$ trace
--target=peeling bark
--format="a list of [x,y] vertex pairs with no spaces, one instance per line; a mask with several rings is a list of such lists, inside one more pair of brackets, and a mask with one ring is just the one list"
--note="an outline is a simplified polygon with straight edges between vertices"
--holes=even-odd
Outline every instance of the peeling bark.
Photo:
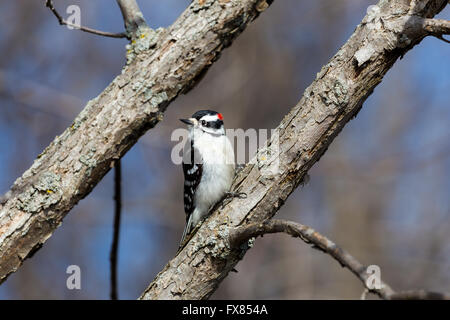
[[381,0],[376,6],[370,7],[367,14],[350,38],[330,61],[317,75],[316,79],[305,91],[300,101],[285,117],[276,130],[279,143],[274,139],[263,149],[259,150],[252,164],[247,165],[235,180],[233,187],[235,191],[248,193],[247,199],[235,199],[223,209],[216,210],[203,224],[188,244],[165,267],[156,277],[142,295],[140,299],[206,299],[213,293],[220,283],[242,258],[252,243],[248,242],[236,250],[229,243],[230,230],[245,223],[259,223],[272,217],[301,182],[312,165],[317,162],[333,140],[349,120],[356,116],[363,103],[397,60],[429,34],[424,27],[426,18],[431,18],[443,9],[448,0],[398,1]]

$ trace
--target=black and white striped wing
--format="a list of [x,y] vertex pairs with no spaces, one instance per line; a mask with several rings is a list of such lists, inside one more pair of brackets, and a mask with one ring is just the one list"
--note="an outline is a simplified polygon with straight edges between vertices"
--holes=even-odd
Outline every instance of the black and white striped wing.
[[[186,215],[186,221],[188,221],[190,216],[194,210],[195,207],[194,200],[195,193],[199,184],[201,180],[202,174],[202,167],[201,160],[198,159],[198,154],[191,144],[190,150],[185,150],[186,154],[183,158],[183,162],[182,164],[184,175],[184,207]],[[192,150],[195,153],[191,153]]]

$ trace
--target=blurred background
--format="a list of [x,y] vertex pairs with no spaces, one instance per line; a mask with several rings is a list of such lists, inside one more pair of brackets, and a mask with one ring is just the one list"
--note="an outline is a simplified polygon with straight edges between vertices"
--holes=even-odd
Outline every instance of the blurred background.
[[[450,45],[433,38],[427,38],[396,64],[366,102],[357,117],[348,124],[319,162],[310,171],[310,182],[293,193],[276,216],[307,224],[332,239],[366,265],[375,264],[381,267],[381,278],[397,290],[419,289],[450,292]],[[318,71],[350,36],[374,0],[278,0],[245,31],[212,67],[200,84],[187,95],[179,97],[168,109],[162,122],[143,137],[123,158],[123,210],[119,257],[119,299],[136,299],[174,254],[184,226],[182,170],[170,161],[171,148],[177,143],[170,140],[172,130],[183,126],[178,120],[205,106],[223,113],[227,128],[273,129],[297,102]],[[22,0],[0,1],[0,194],[4,193],[49,143],[67,127],[88,101],[100,93],[120,71],[125,62],[125,39],[105,38],[61,27],[42,1]],[[92,193],[75,207],[45,245],[0,287],[0,299],[109,299],[109,253],[112,236],[113,214],[113,174],[112,170],[98,185]],[[256,243],[214,294],[212,299],[358,299],[363,291],[362,284],[348,271],[327,255],[312,249],[299,240],[283,235],[267,235]],[[119,32],[123,30],[122,16],[114,0],[59,0],[54,3],[62,15],[70,4],[80,5],[83,25],[106,31]],[[168,27],[191,2],[179,0],[138,1],[150,27]],[[66,268],[73,264],[80,265],[82,275],[81,290],[68,290]],[[450,20],[450,6],[438,16]]]

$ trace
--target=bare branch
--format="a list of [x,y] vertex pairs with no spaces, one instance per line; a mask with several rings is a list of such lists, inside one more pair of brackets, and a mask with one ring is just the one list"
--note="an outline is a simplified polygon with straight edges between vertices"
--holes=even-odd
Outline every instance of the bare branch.
[[423,27],[424,29],[428,34],[433,36],[447,43],[450,43],[450,40],[445,39],[442,35],[449,35],[450,33],[450,21],[445,20],[441,19],[431,19],[427,18],[425,19],[424,20]]
[[230,231],[229,236],[230,247],[236,249],[252,238],[272,233],[285,233],[301,239],[306,243],[314,246],[312,247],[318,249],[328,254],[338,261],[342,267],[346,267],[361,280],[365,288],[362,298],[365,298],[365,294],[369,292],[373,293],[384,299],[449,299],[448,295],[441,293],[428,292],[423,290],[413,291],[408,291],[396,293],[392,290],[390,286],[381,281],[381,289],[372,289],[367,286],[367,281],[370,275],[367,271],[367,267],[362,264],[350,254],[338,246],[332,241],[319,233],[310,227],[295,222],[283,220],[271,219],[261,223],[255,223],[237,227]]
[[113,237],[110,254],[110,281],[111,285],[110,296],[111,300],[118,300],[117,277],[117,270],[118,254],[119,242],[120,228],[122,205],[122,200],[121,181],[122,177],[121,170],[121,161],[120,159],[114,162],[114,168],[115,172],[114,179],[114,193],[115,209],[114,216],[113,233]]
[[107,37],[118,38],[127,38],[127,34],[125,33],[114,33],[106,32],[94,29],[87,27],[75,25],[66,21],[62,17],[58,12],[54,6],[52,0],[46,0],[46,7],[48,7],[55,16],[57,19],[60,25],[64,25],[69,26],[82,31],[93,34]]
[[382,298],[387,299],[394,291],[386,284],[382,282],[382,289],[369,289],[366,284],[369,274],[366,272],[367,268],[346,251],[342,249],[333,242],[310,227],[294,222],[283,220],[271,219],[262,223],[255,223],[238,227],[231,231],[229,236],[230,246],[236,249],[251,238],[270,233],[285,233],[301,239],[308,244],[312,244],[314,248],[318,249],[330,255],[341,264],[342,267],[346,267],[360,279],[368,290],[378,295]]
[[129,38],[133,38],[136,34],[137,30],[141,27],[148,27],[144,17],[136,1],[137,0],[116,0],[119,6],[123,17],[125,28],[127,30],[127,34]]

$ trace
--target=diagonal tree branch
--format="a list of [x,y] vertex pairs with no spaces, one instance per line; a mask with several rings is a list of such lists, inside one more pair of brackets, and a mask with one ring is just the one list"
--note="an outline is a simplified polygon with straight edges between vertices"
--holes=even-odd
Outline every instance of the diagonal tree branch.
[[85,32],[94,34],[107,37],[120,38],[127,38],[127,34],[125,33],[114,33],[106,32],[94,29],[88,27],[75,25],[66,21],[62,17],[55,8],[52,0],[46,0],[46,7],[48,7],[55,16],[57,19],[60,25],[64,25],[72,27],[80,30]]
[[370,7],[367,14],[350,38],[322,69],[313,82],[305,91],[300,101],[285,117],[277,128],[275,135],[267,145],[259,151],[251,163],[244,168],[235,180],[233,187],[234,191],[245,192],[248,196],[246,200],[235,199],[224,208],[215,210],[186,245],[164,268],[143,293],[139,299],[207,299],[248,250],[249,246],[245,245],[237,249],[230,247],[228,240],[231,229],[246,223],[260,223],[271,218],[279,209],[291,193],[300,185],[309,169],[317,162],[348,121],[355,117],[365,101],[396,61],[428,35],[423,26],[424,18],[431,18],[441,11],[447,3],[446,0],[394,1],[381,1],[375,6]]
[[328,254],[338,261],[342,267],[346,267],[361,280],[367,291],[375,294],[384,299],[433,299],[446,300],[450,299],[449,295],[443,293],[429,292],[423,290],[399,292],[394,292],[389,285],[381,281],[380,285],[381,289],[371,288],[367,285],[370,275],[367,271],[367,267],[362,264],[351,255],[333,242],[310,227],[295,222],[275,219],[270,219],[261,223],[256,223],[240,226],[230,231],[229,238],[230,248],[238,248],[243,245],[252,238],[266,234],[273,233],[285,233],[301,239],[306,243]]
[[163,114],[168,106],[179,94],[188,92],[201,78],[212,64],[219,58],[220,54],[272,1],[260,0],[222,0],[200,4],[195,0],[167,30],[138,28],[138,35],[127,48],[127,64],[122,71],[99,96],[91,100],[68,128],[51,143],[37,158],[29,169],[17,179],[0,204],[0,283],[21,266],[23,261],[39,249],[61,223],[65,215],[82,199],[88,194],[110,169],[111,163],[121,158],[147,130],[152,128],[163,119]]

